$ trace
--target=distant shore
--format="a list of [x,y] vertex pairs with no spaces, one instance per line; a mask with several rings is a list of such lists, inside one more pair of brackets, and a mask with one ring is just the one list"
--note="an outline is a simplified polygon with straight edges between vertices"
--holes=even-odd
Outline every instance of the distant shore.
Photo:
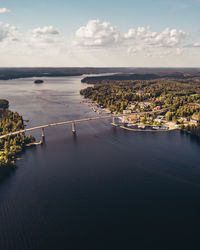
[[[38,67],[40,68],[34,67],[23,67],[19,68],[13,67],[7,67],[1,68],[0,66],[0,80],[4,80],[24,78],[41,77],[61,77],[76,76],[96,74],[105,74],[109,73],[122,74],[122,78],[125,73],[126,77],[141,78],[156,78],[161,76],[159,75],[170,75],[174,77],[180,77],[183,73],[188,75],[184,77],[190,77],[200,73],[200,68],[138,68],[134,67],[130,68],[124,67],[105,67],[101,68],[95,67]],[[136,73],[138,75],[132,75]]]
[[24,78],[28,78],[41,77],[39,78],[46,77],[67,77],[79,76],[83,75],[78,73],[70,74],[53,74],[55,73],[49,74],[39,74],[41,73],[35,74],[33,73],[27,74],[20,73],[22,74],[11,75],[9,74],[5,76],[2,76],[0,73],[0,80],[10,80]]
[[7,80],[23,78],[28,78],[39,77],[37,78],[46,77],[67,77],[78,76],[87,75],[98,74],[117,73],[121,72],[125,73],[129,73],[134,72],[134,68],[95,68],[89,67],[91,68],[69,67],[64,67],[52,68],[48,67],[42,68],[12,68],[1,68],[0,66],[0,80]]

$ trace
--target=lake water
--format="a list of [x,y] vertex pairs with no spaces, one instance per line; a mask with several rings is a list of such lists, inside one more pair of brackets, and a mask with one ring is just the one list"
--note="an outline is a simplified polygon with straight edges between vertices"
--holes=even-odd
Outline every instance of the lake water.
[[[196,249],[199,240],[200,214],[200,141],[176,131],[156,133],[146,132],[133,132],[111,127],[109,120],[87,122],[77,125],[77,135],[73,137],[70,125],[46,129],[46,139],[44,145],[27,149],[21,156],[21,160],[17,162],[17,168],[11,172],[0,168],[0,250],[64,250],[87,249],[91,250],[116,249]],[[43,84],[34,84],[32,79],[21,79],[5,81],[0,81],[0,97],[10,100],[10,109],[15,110],[22,114],[25,120],[29,120],[27,127],[54,122],[88,117],[97,115],[84,103],[79,103],[83,100],[79,93],[80,89],[87,86],[79,81],[83,77],[67,77],[63,78],[47,78]],[[40,130],[33,133],[40,141]]]

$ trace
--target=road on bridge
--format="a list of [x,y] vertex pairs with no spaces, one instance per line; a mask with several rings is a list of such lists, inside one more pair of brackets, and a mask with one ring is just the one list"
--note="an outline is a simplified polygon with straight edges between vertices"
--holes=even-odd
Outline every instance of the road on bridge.
[[41,129],[44,131],[45,127],[46,128],[63,125],[70,124],[80,123],[90,121],[104,119],[112,118],[125,117],[133,115],[136,115],[141,114],[139,115],[149,114],[158,113],[166,111],[168,109],[161,109],[163,110],[147,112],[138,113],[120,114],[112,114],[104,116],[100,116],[85,118],[74,120],[67,121],[54,123],[47,124],[25,129],[22,130],[9,133],[0,136],[0,139],[2,139],[8,136],[11,136],[19,134],[36,130]]

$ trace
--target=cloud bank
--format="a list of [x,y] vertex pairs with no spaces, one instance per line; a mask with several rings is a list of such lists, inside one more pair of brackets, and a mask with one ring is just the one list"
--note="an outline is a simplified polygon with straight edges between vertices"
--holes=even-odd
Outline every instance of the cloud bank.
[[[30,56],[38,62],[45,57],[45,63],[49,63],[49,57],[58,58],[57,61],[62,58],[63,62],[67,61],[70,62],[78,60],[77,65],[88,65],[92,66],[103,65],[116,66],[116,62],[120,65],[129,66],[133,65],[131,59],[135,58],[134,62],[139,65],[152,59],[153,62],[160,63],[155,58],[162,60],[169,58],[167,62],[172,63],[174,58],[181,58],[185,55],[189,56],[188,51],[193,51],[193,58],[195,57],[197,62],[199,57],[194,52],[199,51],[200,43],[192,41],[188,32],[174,28],[166,28],[160,31],[153,30],[149,27],[135,27],[123,32],[117,27],[107,22],[102,22],[98,19],[94,20],[90,20],[84,25],[80,27],[76,30],[71,38],[64,36],[57,28],[52,25],[41,27],[36,27],[30,30],[22,31],[16,27],[8,24],[0,23],[0,54],[2,61],[14,55],[19,58]],[[190,38],[190,44],[188,41]],[[88,60],[90,64],[87,64]]]
[[151,46],[164,47],[174,47],[178,45],[189,35],[188,33],[181,30],[179,30],[167,28],[163,31],[159,33],[159,32],[150,31],[150,29],[148,26],[147,28],[143,27],[139,27],[136,29],[130,29],[125,35],[124,33],[124,38],[127,40],[138,41],[142,42],[147,45]]
[[107,22],[101,22],[98,20],[89,20],[87,24],[81,27],[76,31],[75,36],[75,44],[82,46],[93,46],[97,47],[108,46],[112,46],[120,44],[127,44],[127,42],[139,42],[146,46],[163,47],[174,47],[180,44],[183,40],[189,36],[188,33],[181,30],[167,28],[161,32],[151,31],[149,27],[145,28],[146,27],[139,27],[135,29],[133,28],[129,29],[127,33],[123,33],[117,28],[113,26]]

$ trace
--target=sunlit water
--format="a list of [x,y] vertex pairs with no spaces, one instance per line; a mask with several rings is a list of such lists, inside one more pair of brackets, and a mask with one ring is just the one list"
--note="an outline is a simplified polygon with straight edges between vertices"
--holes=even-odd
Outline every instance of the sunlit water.
[[[46,129],[46,141],[44,145],[28,149],[20,156],[21,160],[17,162],[17,168],[13,171],[0,170],[0,250],[37,250],[106,249],[155,249],[155,243],[161,249],[184,249],[197,249],[193,246],[198,243],[200,219],[200,143],[195,139],[176,131],[167,133],[133,132],[112,128],[109,120],[93,121],[77,125],[77,136],[72,135],[70,125]],[[10,108],[22,114],[25,120],[29,120],[28,127],[47,123],[74,119],[97,115],[82,100],[79,91],[87,86],[80,82],[81,77],[67,77],[63,78],[47,78],[43,84],[34,84],[32,79],[23,79],[4,81],[0,81],[0,98],[7,98],[10,102]],[[40,141],[41,131],[35,131],[34,135]]]

